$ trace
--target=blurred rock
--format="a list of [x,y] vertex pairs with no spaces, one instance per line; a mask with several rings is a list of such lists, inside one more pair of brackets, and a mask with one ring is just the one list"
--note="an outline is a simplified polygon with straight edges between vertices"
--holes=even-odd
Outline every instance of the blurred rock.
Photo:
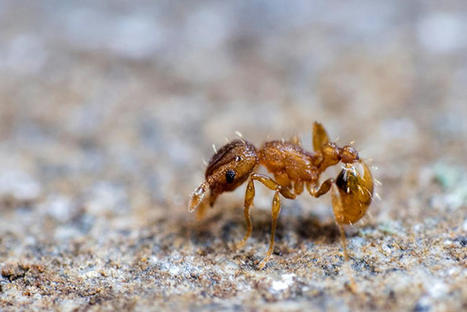
[[18,202],[30,202],[36,200],[40,196],[41,192],[41,188],[39,183],[31,176],[25,172],[18,170],[5,170],[0,173],[0,198],[6,200],[11,199]]

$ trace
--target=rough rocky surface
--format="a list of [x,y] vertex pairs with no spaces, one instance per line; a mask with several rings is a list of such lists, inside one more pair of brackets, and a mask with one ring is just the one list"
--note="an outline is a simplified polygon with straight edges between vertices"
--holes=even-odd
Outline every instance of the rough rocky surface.
[[[0,310],[192,310],[259,310],[276,311],[327,310],[344,311],[367,310],[458,311],[467,309],[467,163],[467,104],[467,8],[464,1],[314,1],[240,1],[236,2],[104,1],[49,1],[34,2],[0,1],[0,245]],[[274,256],[264,270],[257,270],[255,264],[266,252],[270,228],[270,192],[258,186],[253,213],[254,232],[243,251],[232,247],[244,235],[242,204],[244,188],[222,197],[200,223],[185,209],[190,192],[202,181],[205,160],[212,156],[211,144],[221,145],[237,131],[259,146],[264,140],[299,135],[309,149],[312,121],[320,120],[341,145],[353,140],[364,158],[371,158],[375,177],[383,183],[376,188],[382,200],[375,200],[366,219],[346,229],[351,256],[350,267],[344,264],[337,229],[333,223],[330,196],[317,200],[304,195],[295,201],[283,201]],[[353,294],[348,283],[353,275],[358,287]]]

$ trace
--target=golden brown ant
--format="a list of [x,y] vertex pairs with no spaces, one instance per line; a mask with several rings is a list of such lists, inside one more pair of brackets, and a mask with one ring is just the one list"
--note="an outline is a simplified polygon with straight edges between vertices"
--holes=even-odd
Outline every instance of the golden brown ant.
[[[205,180],[193,193],[188,207],[191,212],[198,208],[198,217],[203,216],[205,209],[205,199],[212,206],[220,194],[227,191],[232,191],[248,180],[244,204],[244,216],[246,221],[247,231],[242,241],[237,244],[237,248],[242,248],[251,234],[252,226],[249,210],[255,195],[254,181],[258,181],[275,192],[272,203],[272,227],[269,248],[265,257],[259,264],[260,269],[264,267],[273,252],[275,231],[280,210],[280,195],[288,199],[294,199],[306,189],[314,197],[319,197],[331,190],[332,202],[335,219],[340,230],[345,260],[348,259],[343,225],[355,223],[364,216],[372,200],[374,187],[371,173],[367,165],[360,159],[356,150],[350,144],[340,148],[334,143],[329,141],[328,133],[320,123],[315,122],[313,126],[313,143],[314,153],[304,150],[296,137],[288,141],[279,140],[267,142],[258,150],[251,144],[244,140],[235,140],[225,145],[211,158],[205,173]],[[330,178],[319,184],[320,175],[329,167],[337,164],[343,162],[344,166],[335,180]],[[259,165],[263,165],[268,171],[274,175],[274,179],[265,175],[256,173]]]

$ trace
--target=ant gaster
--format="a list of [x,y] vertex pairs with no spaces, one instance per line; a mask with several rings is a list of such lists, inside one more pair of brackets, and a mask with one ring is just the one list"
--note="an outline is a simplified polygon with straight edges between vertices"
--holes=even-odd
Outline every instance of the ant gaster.
[[[314,197],[320,197],[331,190],[332,203],[335,219],[340,231],[345,260],[348,259],[343,225],[355,223],[364,216],[372,200],[373,194],[373,180],[369,167],[360,159],[356,150],[350,144],[339,148],[335,143],[330,142],[327,132],[320,123],[315,122],[313,126],[313,146],[314,152],[308,152],[301,147],[299,140],[295,137],[289,141],[279,140],[266,142],[258,151],[252,144],[244,140],[235,140],[225,145],[211,158],[205,173],[205,180],[193,193],[188,207],[191,212],[198,208],[198,217],[204,215],[207,200],[212,207],[220,194],[227,191],[232,191],[248,180],[244,203],[244,214],[247,230],[243,240],[236,244],[237,248],[242,248],[253,231],[250,216],[250,207],[253,202],[255,191],[254,181],[258,181],[275,192],[272,203],[272,224],[269,248],[266,255],[259,264],[260,269],[264,267],[273,252],[275,231],[280,210],[280,195],[288,199],[294,199],[303,192],[304,188]],[[336,179],[330,178],[319,184],[320,175],[329,167],[340,163],[345,164]],[[257,170],[260,165],[264,166],[274,177],[258,174]]]

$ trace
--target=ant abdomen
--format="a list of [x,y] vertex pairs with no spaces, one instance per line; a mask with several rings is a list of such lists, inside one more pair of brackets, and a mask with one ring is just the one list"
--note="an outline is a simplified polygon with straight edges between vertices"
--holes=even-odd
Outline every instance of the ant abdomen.
[[246,181],[258,162],[258,158],[255,147],[247,141],[241,140],[235,140],[223,146],[210,160],[205,173],[205,177],[208,182],[211,192],[211,194],[219,194],[226,191],[231,191],[235,189],[244,182]]
[[232,191],[245,182],[258,164],[258,158],[255,147],[245,140],[234,140],[224,146],[214,154],[208,164],[205,174],[205,181],[193,192],[189,207],[191,211],[195,210],[204,200],[209,191],[209,203],[212,207],[216,199],[221,193],[228,191]]

